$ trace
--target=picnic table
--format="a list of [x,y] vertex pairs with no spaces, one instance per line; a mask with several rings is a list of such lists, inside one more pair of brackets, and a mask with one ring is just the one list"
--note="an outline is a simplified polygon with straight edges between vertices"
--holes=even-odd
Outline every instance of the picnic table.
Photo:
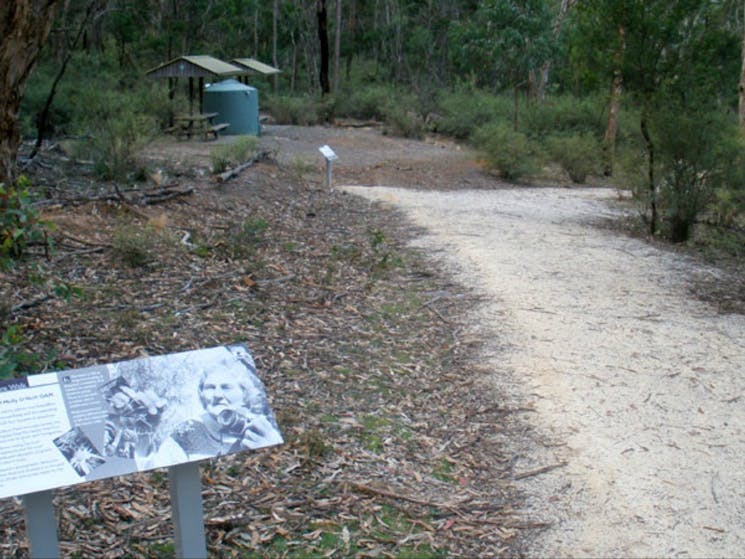
[[202,113],[178,115],[174,118],[175,124],[169,131],[173,132],[179,139],[183,138],[188,139],[195,137],[203,137],[204,140],[217,139],[219,132],[227,128],[230,123],[222,123],[214,124],[213,120],[219,114],[215,112],[209,113]]

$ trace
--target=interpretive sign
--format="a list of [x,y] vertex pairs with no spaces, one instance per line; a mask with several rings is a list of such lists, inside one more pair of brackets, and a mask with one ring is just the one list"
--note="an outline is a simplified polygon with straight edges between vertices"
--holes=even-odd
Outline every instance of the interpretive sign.
[[244,345],[231,345],[65,371],[35,375],[0,383],[0,498],[39,492],[58,487],[161,467],[177,465],[249,449],[256,449],[283,443],[281,435],[249,351]]
[[319,148],[319,150],[325,159],[329,161],[334,161],[338,159],[338,157],[329,145],[325,145]]
[[321,147],[320,146],[319,150],[324,158],[326,163],[326,188],[330,190],[332,186],[332,162],[337,160],[339,158],[329,145],[325,145]]

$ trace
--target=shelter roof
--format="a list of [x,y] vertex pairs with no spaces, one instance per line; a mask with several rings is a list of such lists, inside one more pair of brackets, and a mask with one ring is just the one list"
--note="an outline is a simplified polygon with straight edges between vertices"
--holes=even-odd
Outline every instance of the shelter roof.
[[190,56],[180,56],[146,72],[146,75],[154,77],[211,77],[209,78],[232,76],[244,73],[243,68],[223,61],[208,55],[194,55]]
[[244,69],[250,71],[248,72],[244,71],[243,73],[249,73],[253,72],[265,75],[273,75],[281,72],[281,70],[279,69],[251,58],[236,58],[231,60],[232,63]]

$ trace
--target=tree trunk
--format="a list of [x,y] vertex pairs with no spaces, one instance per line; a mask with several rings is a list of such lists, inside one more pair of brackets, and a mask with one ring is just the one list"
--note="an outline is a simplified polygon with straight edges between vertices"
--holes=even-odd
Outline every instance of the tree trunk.
[[622,83],[622,76],[620,70],[616,70],[612,81],[610,95],[607,124],[604,136],[603,150],[604,154],[604,172],[605,176],[612,176],[615,157],[615,143],[617,135],[619,105]]
[[43,139],[48,123],[49,112],[53,102],[59,83],[63,77],[69,62],[75,49],[80,41],[93,14],[98,0],[92,0],[87,7],[85,15],[81,22],[76,35],[67,47],[64,58],[51,87],[44,106],[37,118],[37,138],[34,147],[29,155],[29,159],[33,158],[41,147]]
[[[745,127],[745,29],[743,29],[743,34],[741,52],[741,75],[738,89],[739,97],[738,118],[740,127]],[[745,13],[744,15],[744,22],[745,20]]]
[[653,235],[657,232],[657,224],[658,220],[657,209],[657,191],[655,181],[654,167],[655,159],[655,149],[649,133],[646,112],[645,108],[642,114],[640,125],[641,132],[645,142],[648,158],[647,183],[650,209],[651,211],[649,227],[650,234]]
[[[534,82],[531,83],[531,97],[536,98],[541,101],[545,101],[546,92],[552,63],[549,59],[541,65],[540,71],[533,76]],[[566,17],[568,10],[576,4],[578,0],[561,0],[559,11],[553,25],[553,36],[555,40],[558,40],[563,22]]]
[[323,95],[330,93],[329,72],[329,51],[326,0],[317,0],[316,4],[318,28],[318,34],[320,45],[320,73],[319,71],[321,91]]
[[622,26],[618,28],[617,36],[618,42],[614,57],[615,68],[611,86],[607,124],[604,136],[603,150],[604,152],[604,174],[607,176],[612,176],[615,157],[615,143],[617,134],[619,103],[622,90],[623,77],[621,68],[625,39],[625,31]]
[[292,60],[290,80],[290,88],[291,92],[295,93],[295,86],[297,75],[297,69],[298,47],[294,30],[291,35],[292,49]]
[[334,49],[333,68],[334,66],[333,75],[333,93],[337,95],[340,81],[340,61],[341,39],[342,13],[342,0],[336,0],[335,25],[335,38]]
[[516,81],[514,86],[513,93],[513,129],[516,133],[518,130],[518,103],[519,87]]
[[[277,50],[278,21],[279,15],[279,0],[274,0],[273,8],[272,27],[272,54],[273,64],[275,68],[279,67],[278,63]],[[278,74],[275,73],[273,77],[273,93],[277,94],[278,86]]]
[[346,59],[346,78],[348,82],[351,78],[351,74],[352,60],[354,55],[355,45],[356,17],[356,0],[350,0],[348,11],[348,34],[349,38],[348,45],[348,55]]
[[49,33],[53,21],[55,0],[18,0],[1,4],[0,11],[0,182],[11,184],[15,179],[15,167],[20,140],[18,127],[19,109],[26,82],[37,61],[41,49]]
[[258,1],[255,5],[254,12],[253,31],[254,31],[253,35],[254,43],[253,56],[258,57],[259,41],[259,8],[260,4]]

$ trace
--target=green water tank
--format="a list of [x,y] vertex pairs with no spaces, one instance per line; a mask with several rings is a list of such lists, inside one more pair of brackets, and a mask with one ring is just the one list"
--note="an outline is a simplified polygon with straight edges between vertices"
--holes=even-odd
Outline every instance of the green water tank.
[[229,123],[229,126],[220,134],[231,135],[260,135],[259,112],[258,91],[254,88],[243,84],[234,79],[229,79],[205,86],[203,102],[203,109],[205,113],[219,113],[213,120],[213,124]]

